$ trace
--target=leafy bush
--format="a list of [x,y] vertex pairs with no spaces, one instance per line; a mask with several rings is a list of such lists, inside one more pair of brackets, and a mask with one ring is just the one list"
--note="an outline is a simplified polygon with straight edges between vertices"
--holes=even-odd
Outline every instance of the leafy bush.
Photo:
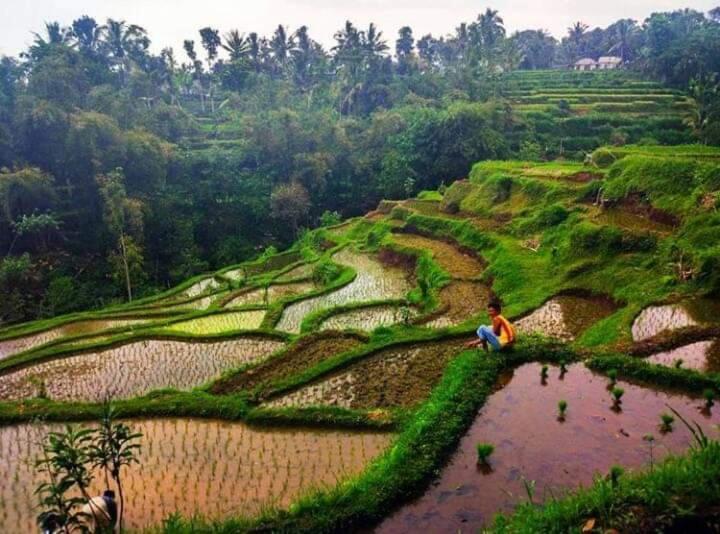
[[325,260],[317,263],[313,269],[312,277],[314,282],[319,285],[328,285],[338,278],[342,271],[342,268],[329,260]]

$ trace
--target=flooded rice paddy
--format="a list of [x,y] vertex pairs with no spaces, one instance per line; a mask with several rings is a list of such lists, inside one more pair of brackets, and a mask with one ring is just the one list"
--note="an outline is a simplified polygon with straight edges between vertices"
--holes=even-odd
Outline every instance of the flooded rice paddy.
[[137,341],[102,351],[91,352],[49,361],[0,375],[0,400],[17,400],[35,397],[43,384],[49,398],[59,400],[86,401],[101,401],[106,398],[121,399],[143,394],[155,389],[168,387],[186,389],[201,385],[228,370],[263,360],[282,347],[283,343],[269,338],[251,337],[209,343],[162,340]]
[[177,333],[182,333],[198,335],[210,335],[239,330],[250,330],[259,328],[264,318],[265,314],[264,310],[231,312],[212,315],[175,323],[165,328],[168,332]]
[[476,278],[482,274],[484,266],[481,260],[474,256],[465,253],[455,246],[440,240],[425,237],[413,234],[398,233],[393,235],[393,240],[400,245],[411,248],[429,251],[432,255],[434,260],[450,275],[457,278]]
[[222,380],[213,385],[212,392],[218,394],[232,393],[242,390],[250,390],[262,384],[281,379],[303,372],[315,365],[327,359],[355,348],[362,344],[361,339],[355,335],[332,332],[305,336],[281,354],[241,373]]
[[561,295],[553,298],[529,315],[515,322],[515,326],[520,333],[536,333],[566,341],[574,340],[593,324],[610,315],[617,309],[617,305],[609,298],[602,296],[581,296]]
[[720,373],[720,340],[706,340],[693,343],[649,356],[646,361],[650,363],[673,367],[680,361],[682,368],[693,369],[703,372]]
[[411,320],[415,313],[414,309],[407,307],[403,308],[398,306],[387,305],[355,309],[331,316],[320,324],[320,330],[339,330],[352,329],[370,331],[382,326],[387,326]]
[[[620,411],[613,411],[606,378],[594,374],[581,364],[573,365],[561,379],[559,369],[553,367],[544,386],[540,377],[541,364],[534,363],[521,366],[503,380],[504,386],[490,396],[437,482],[419,499],[401,508],[382,523],[376,532],[475,532],[490,522],[495,513],[508,512],[528,498],[524,482],[534,485],[534,502],[540,502],[552,496],[559,497],[566,491],[591,484],[595,474],[605,475],[614,464],[635,469],[646,468],[650,462],[650,444],[643,436],[653,434],[653,462],[672,452],[682,453],[691,443],[690,433],[677,421],[672,432],[660,433],[658,415],[668,411],[668,403],[684,416],[701,424],[708,436],[717,438],[720,408],[702,416],[698,409],[702,401],[648,389],[628,383],[617,382],[625,390]],[[489,459],[489,467],[478,467],[476,448],[477,443],[490,443],[496,448]],[[557,421],[557,405],[560,400],[568,401],[567,415],[564,422]]]
[[347,408],[387,408],[401,406],[411,406],[426,398],[439,380],[449,360],[462,351],[462,340],[450,340],[386,349],[373,354],[343,370],[322,378],[313,383],[272,401],[267,404],[272,407],[304,407],[321,405],[336,406]]
[[357,272],[357,276],[352,282],[333,292],[304,300],[292,304],[285,309],[279,322],[276,327],[278,330],[295,333],[299,333],[302,320],[310,313],[323,309],[345,304],[383,299],[402,298],[410,288],[406,272],[399,268],[385,266],[373,256],[356,252],[347,247],[333,256],[333,260],[340,264],[352,267]]
[[700,298],[680,303],[650,306],[641,311],[632,325],[632,332],[633,340],[640,341],[651,338],[663,332],[677,330],[685,327],[716,323],[720,322],[720,300]]
[[315,286],[309,282],[296,282],[298,283],[278,284],[271,285],[267,288],[262,288],[254,289],[241,294],[226,303],[224,307],[233,307],[256,304],[256,305],[271,304],[281,299],[306,293],[315,289]]
[[[259,429],[239,423],[194,419],[128,420],[133,430],[143,433],[140,464],[125,471],[126,527],[139,529],[158,524],[169,515],[178,512],[187,518],[198,513],[209,519],[218,519],[232,515],[252,515],[271,505],[286,507],[303,494],[315,488],[332,487],[345,478],[359,473],[389,445],[393,435],[380,433],[295,429]],[[60,425],[24,425],[0,427],[0,526],[13,528],[15,532],[35,532],[36,497],[32,492],[42,480],[33,470],[32,464],[40,452],[38,441],[48,431],[62,429]],[[98,494],[105,488],[98,478],[94,483],[92,494]]]
[[51,329],[21,337],[0,341],[0,359],[25,351],[55,340],[65,337],[94,333],[109,329],[141,324],[150,322],[152,319],[136,318],[138,319],[103,319],[79,321],[65,324]]

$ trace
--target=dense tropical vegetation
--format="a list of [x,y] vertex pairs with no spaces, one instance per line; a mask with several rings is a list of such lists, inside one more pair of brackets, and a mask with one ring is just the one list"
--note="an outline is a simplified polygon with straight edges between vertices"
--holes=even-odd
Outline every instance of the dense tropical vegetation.
[[[150,37],[143,28],[120,20],[97,21],[84,15],[67,27],[50,22],[19,58],[2,57],[0,70],[0,321],[9,322],[54,315],[148,295],[197,273],[250,258],[267,245],[281,246],[300,236],[302,229],[368,211],[381,198],[402,198],[467,175],[473,162],[517,156],[527,159],[581,158],[598,146],[610,143],[674,144],[692,141],[720,145],[719,81],[720,61],[720,13],[688,10],[652,14],[643,23],[623,19],[602,30],[575,23],[560,42],[540,29],[507,35],[500,14],[489,9],[472,22],[460,24],[450,36],[415,36],[410,26],[401,28],[394,42],[373,25],[362,29],[349,22],[335,34],[335,46],[326,51],[303,26],[293,31],[280,25],[271,37],[205,27],[184,42],[183,51],[164,49],[157,55],[150,51]],[[586,83],[572,73],[536,70],[567,67],[580,57],[622,56],[629,74],[608,78],[587,96],[551,98],[542,93],[565,76],[563,90]],[[646,101],[635,96],[644,83],[656,101]],[[598,104],[596,92],[617,95]]]

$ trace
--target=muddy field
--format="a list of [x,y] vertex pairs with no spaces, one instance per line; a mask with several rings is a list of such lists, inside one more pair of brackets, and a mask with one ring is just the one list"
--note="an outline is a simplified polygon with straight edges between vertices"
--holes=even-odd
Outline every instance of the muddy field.
[[326,332],[322,334],[311,335],[301,339],[287,351],[278,356],[242,373],[216,383],[211,391],[216,394],[228,394],[243,390],[251,390],[263,383],[288,377],[306,370],[326,359],[357,347],[363,342],[355,335]]
[[36,347],[63,337],[75,336],[85,334],[90,334],[112,328],[116,328],[147,323],[153,319],[114,319],[81,321],[70,323],[27,336],[11,339],[4,341],[0,341],[0,360],[17,353]]
[[428,238],[419,235],[399,233],[393,235],[393,240],[401,246],[428,251],[432,254],[433,258],[447,273],[456,278],[475,278],[479,277],[484,269],[482,261],[476,257],[465,253],[455,246],[440,240]]
[[268,403],[267,406],[278,407],[283,406],[304,407],[316,405],[326,405],[350,408],[383,408],[411,406],[425,399],[439,380],[448,361],[462,350],[463,341],[457,340],[443,341],[382,350],[343,370],[332,374]]
[[520,333],[536,333],[566,341],[572,341],[595,323],[610,315],[617,310],[617,306],[611,299],[601,296],[578,296],[562,295],[553,298],[529,315],[515,322],[515,326]]
[[[709,436],[718,438],[718,431],[713,427],[720,422],[720,409],[714,409],[711,415],[702,415],[698,409],[702,401],[650,390],[627,383],[617,383],[625,390],[620,411],[613,410],[607,379],[593,374],[581,364],[571,366],[561,380],[558,368],[552,368],[545,386],[541,383],[539,363],[523,365],[504,379],[502,389],[491,395],[438,480],[423,497],[405,506],[386,519],[376,531],[382,533],[409,532],[476,532],[490,521],[496,512],[508,512],[528,498],[523,481],[534,481],[534,502],[540,502],[552,496],[559,497],[566,491],[591,484],[595,474],[605,475],[614,464],[636,469],[645,468],[650,464],[650,443],[642,438],[649,434],[654,436],[652,456],[654,462],[671,452],[683,452],[691,443],[690,433],[677,421],[672,432],[662,433],[659,428],[659,415],[668,411],[667,403],[685,416],[700,423]],[[489,443],[495,446],[487,467],[477,465],[477,443]],[[558,421],[557,403],[564,399],[568,405],[565,422]]]
[[440,328],[454,326],[461,324],[473,317],[480,315],[483,320],[488,318],[483,315],[490,300],[490,291],[484,283],[470,281],[453,281],[440,290],[440,306],[443,312],[424,325],[430,328]]
[[675,366],[679,360],[683,368],[694,369],[703,372],[720,373],[720,340],[707,340],[693,343],[649,356],[646,360],[650,363],[658,364],[668,366]]
[[247,311],[231,312],[211,315],[191,320],[178,322],[166,327],[166,331],[174,333],[183,333],[199,335],[210,335],[239,330],[250,330],[259,328],[262,323],[265,314],[265,310]]
[[[176,512],[186,517],[199,514],[211,519],[223,518],[232,514],[252,515],[271,505],[286,506],[313,488],[334,486],[341,480],[360,472],[389,445],[392,434],[294,429],[257,429],[238,423],[193,419],[129,420],[134,431],[143,432],[140,466],[134,466],[125,473],[126,527],[137,529],[159,524],[161,520]],[[15,532],[35,532],[36,496],[32,492],[42,480],[31,467],[39,452],[38,440],[46,431],[62,429],[60,425],[26,425],[0,427],[0,525],[12,525]],[[91,493],[98,494],[104,487],[98,478]]]
[[267,290],[263,288],[254,289],[241,294],[226,303],[224,307],[228,308],[254,304],[257,305],[271,304],[281,299],[292,296],[303,294],[314,290],[315,286],[309,282],[296,282],[298,283],[280,284],[275,284],[268,287]]
[[0,400],[16,400],[36,397],[43,383],[48,398],[59,400],[88,401],[102,401],[107,397],[118,399],[144,394],[152,390],[167,387],[186,389],[201,385],[225,371],[262,360],[283,347],[283,343],[272,339],[258,337],[237,339],[210,343],[157,340],[138,341],[103,351],[86,353],[47,362],[0,375]]
[[334,255],[333,260],[340,264],[349,266],[357,270],[357,276],[351,283],[333,292],[294,303],[285,309],[279,322],[276,327],[278,330],[295,333],[299,333],[302,320],[309,314],[318,310],[345,304],[383,299],[402,298],[411,287],[407,279],[407,274],[404,270],[385,266],[373,256],[356,252],[347,248]]
[[636,318],[632,326],[632,332],[633,340],[640,341],[654,337],[662,332],[676,330],[684,327],[716,323],[720,322],[720,300],[702,299],[696,299],[680,303],[651,306],[644,309]]

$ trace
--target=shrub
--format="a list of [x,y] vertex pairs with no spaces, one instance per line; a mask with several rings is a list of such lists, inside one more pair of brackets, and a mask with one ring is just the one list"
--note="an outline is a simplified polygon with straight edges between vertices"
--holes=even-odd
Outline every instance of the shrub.
[[327,210],[323,212],[320,218],[320,224],[322,227],[326,227],[335,225],[341,222],[341,215],[336,211],[331,211]]
[[338,265],[328,260],[318,262],[318,263],[314,268],[312,277],[314,282],[319,285],[328,285],[338,277],[342,270]]
[[610,151],[604,148],[601,148],[592,153],[592,163],[597,166],[601,168],[605,168],[609,167],[615,163],[617,159]]

